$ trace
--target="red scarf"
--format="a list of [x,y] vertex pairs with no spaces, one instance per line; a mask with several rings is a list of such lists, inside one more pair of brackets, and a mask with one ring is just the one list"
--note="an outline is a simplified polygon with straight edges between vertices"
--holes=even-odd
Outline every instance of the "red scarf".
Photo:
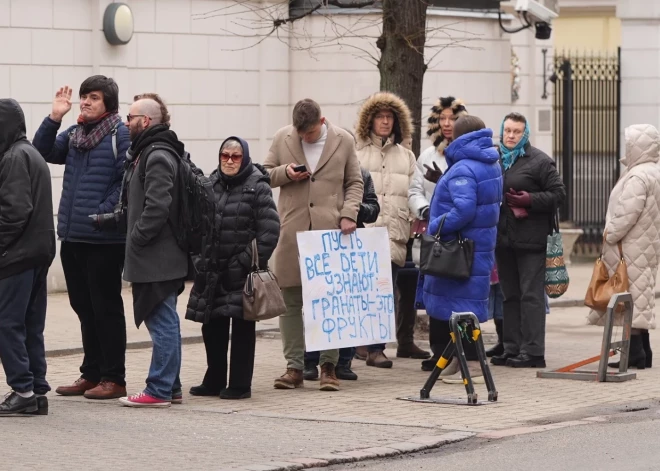
[[[80,125],[88,124],[84,119],[82,115],[81,113],[77,119],[77,124]],[[96,121],[100,121],[111,114],[110,112],[106,112],[97,119]]]

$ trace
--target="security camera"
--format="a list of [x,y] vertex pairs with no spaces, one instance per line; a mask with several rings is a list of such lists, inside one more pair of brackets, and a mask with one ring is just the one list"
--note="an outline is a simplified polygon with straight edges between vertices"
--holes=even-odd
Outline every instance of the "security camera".
[[533,0],[517,0],[514,10],[525,18],[525,20],[529,22],[533,21],[535,27],[537,39],[546,40],[550,38],[552,29],[551,24],[552,20],[558,17],[558,14],[537,1]]
[[537,1],[531,0],[517,0],[515,7],[515,11],[522,14],[526,13],[529,18],[540,22],[551,23],[553,19],[557,19],[558,14]]

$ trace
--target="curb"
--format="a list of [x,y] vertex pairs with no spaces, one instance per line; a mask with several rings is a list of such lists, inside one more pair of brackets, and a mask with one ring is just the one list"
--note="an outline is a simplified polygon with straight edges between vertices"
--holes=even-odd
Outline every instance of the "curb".
[[329,466],[338,464],[358,462],[413,453],[436,448],[446,445],[463,441],[476,436],[476,433],[456,431],[439,435],[428,435],[415,437],[407,441],[390,443],[382,446],[361,449],[345,452],[340,452],[323,455],[317,455],[307,458],[298,458],[287,461],[275,461],[264,463],[247,465],[232,471],[292,471]]
[[[584,304],[584,298],[567,298],[565,299],[550,299],[549,304],[550,308],[556,308],[579,307],[586,307]],[[655,291],[655,297],[656,299],[660,298],[660,290]]]
[[[584,307],[584,299],[578,298],[567,298],[565,299],[550,299],[549,304],[550,308]],[[46,351],[46,358],[68,356],[83,353],[82,347],[76,347],[74,348],[69,348]],[[150,348],[152,347],[152,341],[140,341],[136,342],[131,342],[127,343],[126,350],[132,350]],[[203,339],[200,334],[199,336],[194,336],[182,337],[182,345],[195,344],[203,343]],[[279,332],[279,328],[276,327],[267,329],[256,331],[257,337],[265,333]],[[655,298],[660,300],[660,290],[655,292]],[[304,469],[302,468],[294,468],[297,469]],[[426,315],[426,313],[420,315]]]
[[[83,347],[75,347],[73,348],[58,349],[46,351],[46,358],[60,357],[74,355],[83,353]],[[151,348],[153,344],[151,341],[137,341],[133,342],[128,342],[126,346],[126,350],[133,350]],[[203,343],[203,338],[200,334],[196,336],[192,336],[182,337],[182,345],[189,345]],[[256,334],[257,337],[266,333],[279,332],[279,328],[274,327],[257,331]]]

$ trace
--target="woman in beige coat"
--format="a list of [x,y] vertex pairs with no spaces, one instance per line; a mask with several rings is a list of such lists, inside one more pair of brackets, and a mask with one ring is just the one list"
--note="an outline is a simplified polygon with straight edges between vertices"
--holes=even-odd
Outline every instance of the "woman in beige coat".
[[[634,313],[630,349],[629,366],[641,369],[652,366],[652,354],[649,343],[648,329],[655,329],[655,289],[660,249],[660,167],[658,163],[660,159],[660,133],[651,124],[629,126],[625,131],[626,153],[621,162],[627,168],[611,192],[606,219],[605,236],[602,252],[605,265],[611,277],[620,259],[617,244],[621,241],[629,279],[629,290],[634,300]],[[591,311],[588,318],[589,324],[604,325],[604,312]],[[622,316],[615,316],[615,325],[622,325]],[[618,362],[609,366],[619,367]]]

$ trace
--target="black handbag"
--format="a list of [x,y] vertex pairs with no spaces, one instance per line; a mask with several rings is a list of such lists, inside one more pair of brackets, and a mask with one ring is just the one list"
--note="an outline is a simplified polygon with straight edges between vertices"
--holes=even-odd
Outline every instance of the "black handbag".
[[470,278],[474,255],[474,240],[464,239],[459,232],[456,239],[445,241],[440,240],[440,233],[445,221],[446,215],[444,215],[441,221],[436,235],[423,234],[421,243],[420,266],[420,270],[423,274],[460,280],[466,280]]

